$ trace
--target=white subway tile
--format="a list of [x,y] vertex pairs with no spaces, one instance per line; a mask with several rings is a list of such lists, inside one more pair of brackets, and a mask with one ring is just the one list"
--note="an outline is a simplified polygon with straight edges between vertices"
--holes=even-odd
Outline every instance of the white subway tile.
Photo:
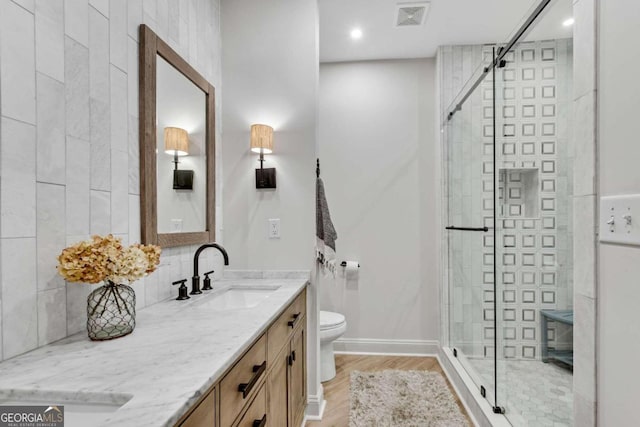
[[67,335],[66,287],[59,288],[38,292],[37,298],[38,310],[38,345],[42,346],[61,339]]
[[64,84],[43,74],[37,72],[37,180],[43,182],[64,184],[66,179],[65,124],[65,112],[64,103],[59,102],[65,97],[65,89]]
[[88,0],[64,0],[65,30],[65,34],[84,46],[88,46],[89,31],[88,28]]
[[98,234],[103,235],[111,233],[111,217],[110,196],[110,192],[91,190],[91,234]]
[[73,137],[67,137],[66,158],[67,158],[66,197],[66,231],[67,235],[85,235],[90,233],[90,145],[88,141],[84,141]]
[[35,0],[11,0],[15,3],[21,6],[26,9],[32,13],[34,13],[34,12],[36,8],[35,4]]
[[145,295],[145,277],[136,281],[130,285],[134,290],[136,299],[136,311],[140,310],[146,306]]
[[81,331],[86,330],[87,314],[87,298],[92,289],[90,285],[79,283],[67,283],[66,302],[67,324],[67,334],[70,335]]
[[110,97],[110,69],[109,24],[108,19],[96,10],[90,7],[89,12],[89,20],[90,24],[89,31],[89,58],[90,80],[90,97],[99,100],[108,104]]
[[88,49],[73,39],[65,37],[65,86],[66,92],[65,96],[66,104],[66,134],[72,136],[86,140],[90,139],[89,97],[89,56]]
[[0,167],[0,229],[3,237],[35,237],[36,229],[36,131],[34,126],[7,118],[3,117],[1,122]]
[[176,291],[175,292],[176,296],[173,297],[174,299],[177,295],[178,291],[178,286],[172,286],[171,273],[170,266],[166,265],[158,266],[157,272],[159,279],[159,299],[164,300],[168,298],[171,298],[172,292]]
[[148,306],[152,305],[158,302],[160,298],[159,293],[159,275],[157,270],[144,278],[145,282],[145,305]]
[[128,26],[127,7],[126,0],[110,0],[109,7],[110,11],[109,15],[110,37],[110,62],[122,70],[127,71],[127,40]]
[[64,82],[64,6],[63,0],[50,0],[36,2],[35,25],[36,70],[49,76],[59,81]]
[[36,262],[36,238],[6,239],[2,238],[0,244],[0,258],[2,262],[1,274],[2,284],[2,293],[3,359],[9,358],[36,348],[38,343]]
[[140,204],[140,195],[129,195],[129,201],[128,205],[129,215],[129,219],[128,223],[129,227],[129,239],[131,243],[139,243],[141,239],[140,238],[141,233]]
[[168,37],[172,42],[172,46],[177,47],[180,41],[180,27],[179,2],[169,1],[168,4]]
[[2,93],[0,100],[2,115],[29,123],[35,124],[36,114],[35,49],[34,24],[34,16],[26,10],[11,1],[1,1],[0,6],[0,59],[0,89]]
[[576,295],[575,300],[574,349],[575,360],[574,371],[574,382],[573,391],[577,400],[575,409],[576,421],[580,420],[579,426],[595,426],[595,413],[593,409],[596,396],[596,305],[595,299],[580,295]]
[[129,164],[128,180],[129,186],[129,194],[133,194],[140,195],[140,182],[139,177],[140,173],[139,156],[139,138],[138,119],[130,115],[129,119],[128,138],[129,142],[128,146]]
[[573,95],[572,99],[577,99],[596,89],[596,50],[597,46],[596,31],[596,6],[593,0],[587,1],[580,1],[574,4],[573,10],[575,21],[573,29],[574,33],[574,48],[573,89]]
[[64,287],[64,282],[62,278],[56,271],[57,257],[66,245],[65,220],[65,187],[60,185],[37,183],[37,259],[38,287],[39,291]]
[[133,40],[138,41],[139,33],[139,25],[142,24],[143,8],[143,0],[127,0],[128,14],[127,12],[128,20],[128,34]]
[[596,119],[595,108],[596,96],[595,92],[590,92],[578,99],[573,103],[573,107],[574,151],[573,155],[574,159],[573,173],[574,185],[573,190],[575,196],[592,195],[596,194]]
[[143,12],[148,15],[151,19],[156,20],[157,12],[156,0],[143,0]]
[[574,279],[575,294],[595,298],[596,294],[596,281],[594,260],[595,260],[596,243],[595,239],[597,223],[596,222],[596,197],[592,195],[590,196],[573,197],[573,220],[574,234],[573,257]]
[[129,201],[128,188],[128,152],[112,151],[111,154],[112,167],[111,180],[111,233],[129,233],[129,228],[128,224],[129,216],[129,210],[128,205]]
[[105,191],[111,190],[111,154],[110,131],[110,113],[109,104],[95,99],[90,99],[91,113],[91,189]]
[[156,6],[157,11],[156,16],[157,28],[155,29],[158,36],[168,43],[169,41],[168,33],[169,19],[169,5],[168,7],[169,0],[156,0],[157,5]]
[[135,117],[139,117],[139,86],[138,63],[139,59],[138,54],[138,43],[129,37],[128,42],[128,65],[127,82],[128,104],[128,114]]
[[198,46],[200,43],[198,36],[197,20],[198,14],[196,8],[195,2],[189,2],[188,22],[189,24],[189,54],[187,59],[190,64],[193,65],[197,64],[198,54]]
[[111,114],[110,119],[110,133],[111,149],[126,152],[128,151],[128,130],[127,98],[127,75],[116,67],[112,65],[110,70],[111,92],[110,101],[111,99],[110,110]]
[[109,18],[109,0],[89,0],[89,4],[98,12],[107,18]]

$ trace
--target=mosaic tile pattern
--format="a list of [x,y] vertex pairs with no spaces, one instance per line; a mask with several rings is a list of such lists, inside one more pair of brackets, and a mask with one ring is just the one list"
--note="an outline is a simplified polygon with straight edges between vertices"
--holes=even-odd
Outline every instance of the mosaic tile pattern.
[[[457,225],[482,225],[492,228],[494,219],[493,190],[498,187],[498,233],[495,245],[492,231],[481,236],[460,233],[450,235],[450,316],[451,344],[469,356],[492,355],[496,336],[500,355],[505,358],[539,360],[540,356],[540,309],[568,309],[572,307],[573,281],[572,186],[570,135],[572,56],[572,39],[523,43],[507,55],[505,67],[497,71],[496,102],[497,128],[493,129],[493,80],[486,79],[448,125],[449,223]],[[455,76],[463,75],[467,62],[491,57],[493,46],[456,46],[452,48],[451,73]],[[556,332],[556,325],[549,324],[550,346],[558,348],[571,347],[571,331]],[[496,132],[496,164],[493,163],[493,139]],[[494,167],[503,179],[493,183]],[[494,319],[498,320],[498,332],[493,327]],[[492,289],[497,281],[497,295]],[[497,277],[493,276],[496,262]]]
[[[571,371],[552,363],[544,363],[540,361],[516,360],[499,361],[498,368],[498,405],[505,408],[505,414],[513,425],[520,427],[549,427],[572,426],[573,398],[572,386],[573,378]],[[486,382],[485,386],[488,391],[493,389],[493,360],[474,358],[467,361],[472,367]]]

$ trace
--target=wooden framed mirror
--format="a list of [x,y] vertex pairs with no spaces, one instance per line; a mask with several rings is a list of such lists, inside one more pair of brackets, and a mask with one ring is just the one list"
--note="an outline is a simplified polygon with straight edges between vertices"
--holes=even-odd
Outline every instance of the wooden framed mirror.
[[141,239],[143,244],[156,244],[162,247],[168,247],[207,243],[215,240],[215,91],[212,85],[146,25],[140,25],[139,79],[141,222]]

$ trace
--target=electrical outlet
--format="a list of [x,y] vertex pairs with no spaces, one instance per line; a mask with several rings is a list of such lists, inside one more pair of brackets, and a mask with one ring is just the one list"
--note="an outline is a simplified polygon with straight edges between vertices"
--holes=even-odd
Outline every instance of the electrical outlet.
[[280,238],[280,220],[279,218],[277,219],[269,219],[268,222],[268,237],[271,239],[275,239]]

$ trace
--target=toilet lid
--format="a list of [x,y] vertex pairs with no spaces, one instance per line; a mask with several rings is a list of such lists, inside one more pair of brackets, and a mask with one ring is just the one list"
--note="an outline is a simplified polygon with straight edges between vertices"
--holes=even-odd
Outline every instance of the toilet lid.
[[320,325],[321,329],[331,328],[339,325],[345,322],[345,317],[341,314],[333,312],[325,311],[320,311]]

